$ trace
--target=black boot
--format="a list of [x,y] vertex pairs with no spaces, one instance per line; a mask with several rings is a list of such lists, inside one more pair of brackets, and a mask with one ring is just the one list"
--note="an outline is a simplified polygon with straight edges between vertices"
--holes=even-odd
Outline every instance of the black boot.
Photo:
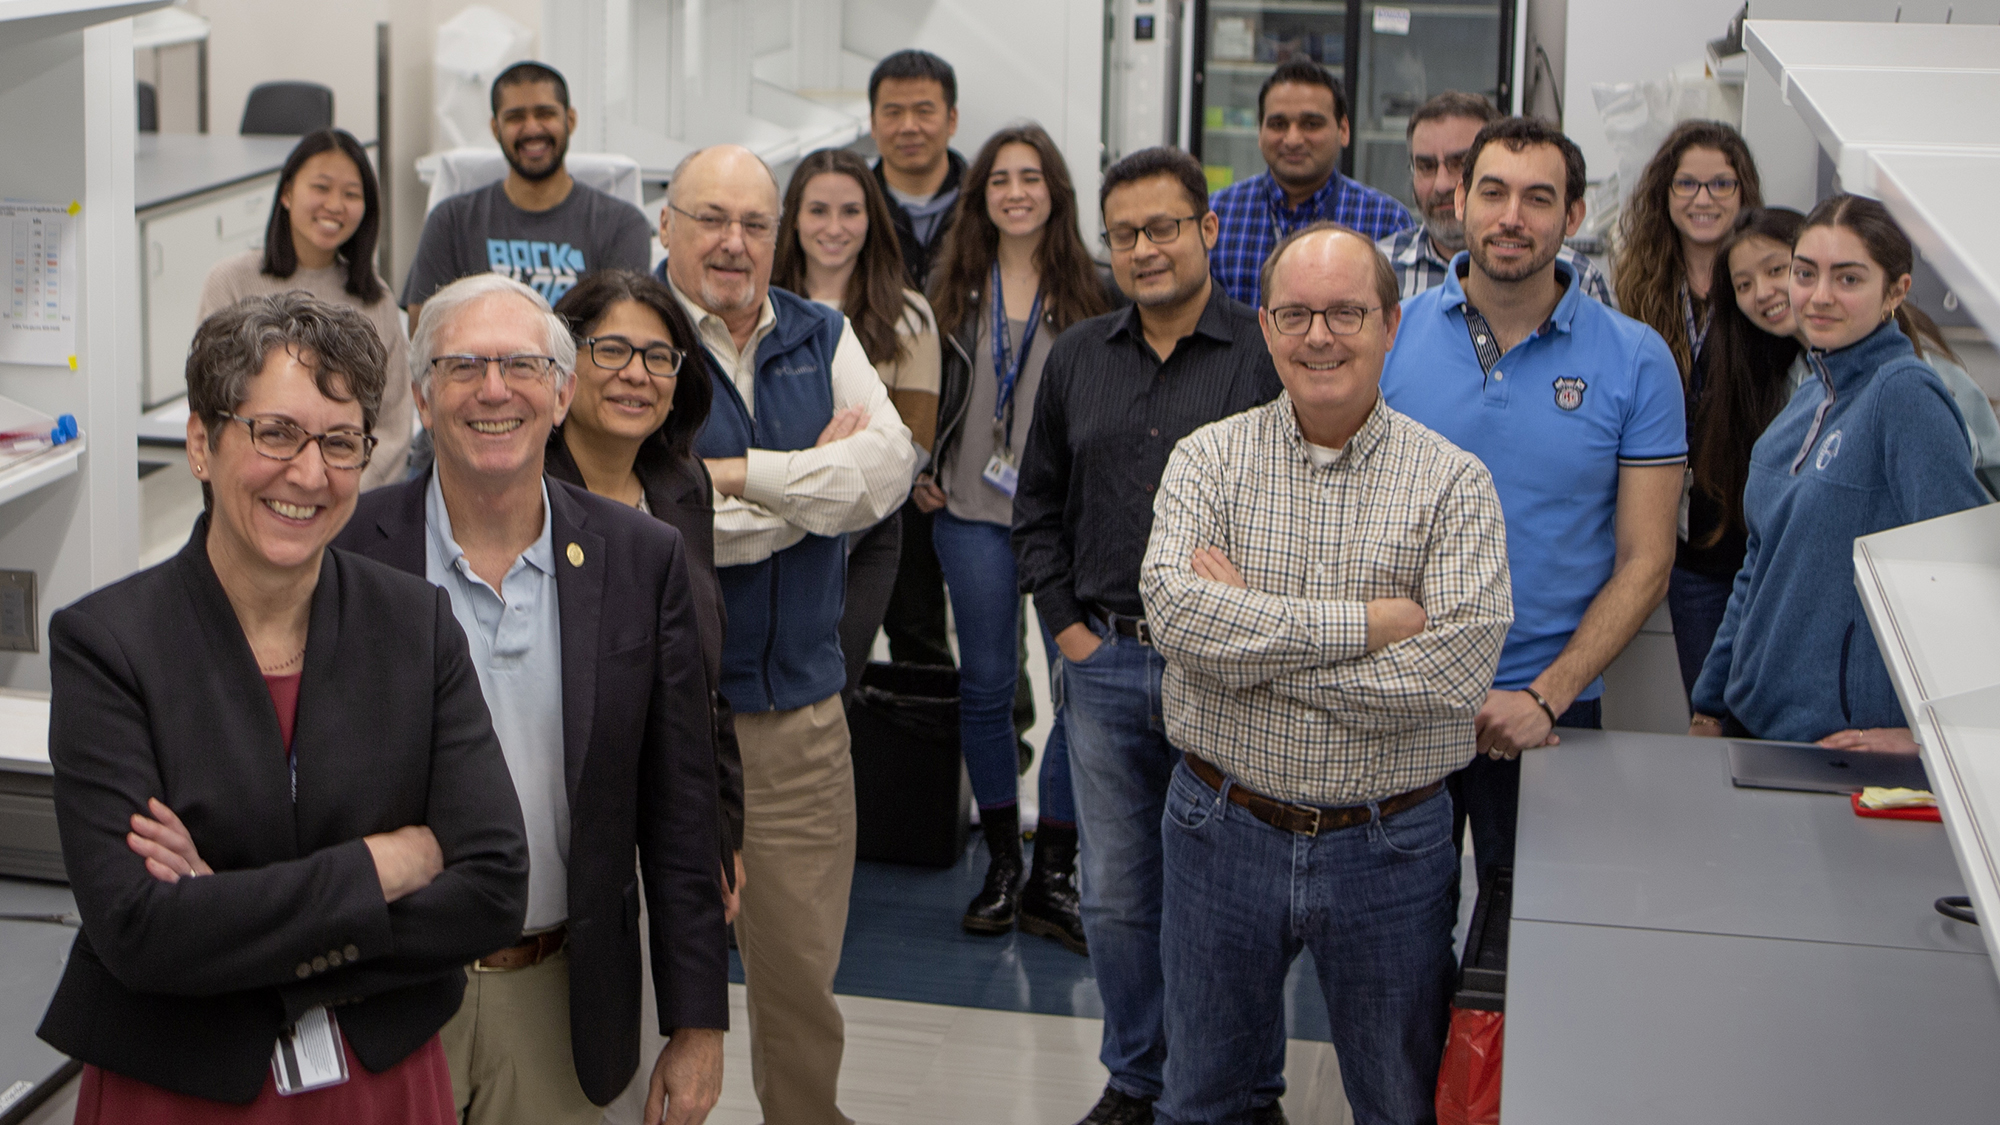
[[1020,897],[1020,887],[1023,865],[1017,806],[981,809],[982,827],[990,855],[988,871],[981,891],[968,905],[962,921],[963,928],[968,932],[982,934],[1003,934],[1014,928]]
[[1032,869],[1020,902],[1019,927],[1024,932],[1053,938],[1080,955],[1089,955],[1081,920],[1075,868],[1078,845],[1077,829],[1072,825],[1063,826],[1045,822],[1036,830]]

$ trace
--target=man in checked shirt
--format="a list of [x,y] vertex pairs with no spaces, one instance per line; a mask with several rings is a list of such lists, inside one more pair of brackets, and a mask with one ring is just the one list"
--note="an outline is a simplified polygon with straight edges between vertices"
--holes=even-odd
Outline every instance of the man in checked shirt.
[[1394,271],[1369,240],[1349,228],[1322,222],[1286,238],[1264,264],[1260,324],[1286,393],[1271,403],[1196,430],[1175,448],[1160,486],[1140,583],[1155,644],[1167,662],[1162,699],[1168,739],[1186,754],[1173,775],[1165,809],[1162,950],[1168,1051],[1159,1125],[1247,1122],[1252,1109],[1251,1067],[1283,1020],[1283,980],[1302,947],[1314,952],[1347,1098],[1358,1124],[1430,1122],[1452,978],[1452,884],[1459,875],[1444,778],[1474,755],[1473,718],[1484,701],[1512,615],[1505,535],[1494,483],[1480,461],[1382,403],[1377,384],[1400,320]]

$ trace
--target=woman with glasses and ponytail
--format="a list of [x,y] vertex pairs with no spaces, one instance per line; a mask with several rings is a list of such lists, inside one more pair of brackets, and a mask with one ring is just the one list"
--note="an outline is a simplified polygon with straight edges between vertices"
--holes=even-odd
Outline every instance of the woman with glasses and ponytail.
[[[742,769],[732,714],[719,692],[726,615],[714,562],[713,487],[704,463],[693,454],[693,442],[708,415],[713,393],[698,335],[665,283],[645,273],[609,268],[586,274],[553,307],[569,327],[577,347],[576,392],[564,421],[552,431],[544,454],[547,475],[644,511],[678,530],[687,549],[708,684],[720,793],[722,887],[726,920],[733,921],[741,900],[743,810]],[[640,1048],[658,1053],[659,1041]],[[643,1074],[637,1084],[643,1098]]]
[[1818,205],[1805,221],[1792,250],[1788,295],[1812,378],[1794,394],[1753,446],[1741,503],[1748,541],[1721,626],[1693,691],[1692,734],[1816,742],[1828,748],[1914,752],[1916,747],[1854,585],[1852,553],[1855,538],[1984,504],[1988,496],[1975,476],[1964,417],[1949,390],[1912,343],[1936,330],[1907,300],[1914,258],[1910,241],[1879,202],[1839,194]]
[[1021,124],[994,133],[969,166],[956,217],[932,269],[931,302],[946,338],[938,425],[931,471],[919,479],[912,499],[934,515],[933,536],[957,624],[961,671],[961,740],[990,855],[985,886],[967,907],[962,926],[973,933],[1004,933],[1015,926],[1059,940],[1079,953],[1086,950],[1075,885],[1076,817],[1060,710],[1045,748],[1039,782],[1039,810],[1032,869],[1024,891],[1016,783],[1016,739],[1011,716],[1020,665],[1021,596],[1010,539],[1017,470],[1050,344],[1069,325],[1110,310],[1106,287],[1080,238],[1076,198],[1066,165],[1053,139],[1037,124]]
[[[1733,301],[1731,290],[1715,290],[1716,261],[1731,237],[1739,214],[1762,207],[1760,180],[1746,143],[1734,128],[1717,121],[1693,120],[1678,124],[1645,167],[1620,219],[1621,241],[1613,273],[1619,309],[1656,330],[1668,344],[1681,373],[1689,434],[1696,434],[1706,388],[1706,347],[1719,308]],[[1667,599],[1677,643],[1683,651],[1683,687],[1690,692],[1700,656],[1692,650],[1717,629],[1733,571],[1719,571],[1711,552],[1689,541],[1689,493],[1684,492],[1675,562]],[[1703,473],[1695,451],[1687,469],[1690,483]]]

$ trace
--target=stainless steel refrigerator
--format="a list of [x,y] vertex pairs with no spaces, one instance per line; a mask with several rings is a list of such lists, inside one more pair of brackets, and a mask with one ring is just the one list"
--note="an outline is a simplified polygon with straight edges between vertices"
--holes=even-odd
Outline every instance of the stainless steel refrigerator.
[[1410,114],[1428,98],[1447,90],[1483,93],[1504,110],[1513,110],[1517,63],[1515,43],[1520,0],[1443,3],[1414,0],[1394,5],[1323,0],[1194,0],[1189,73],[1185,98],[1191,151],[1202,160],[1212,191],[1259,174],[1266,168],[1258,149],[1257,92],[1278,64],[1303,57],[1325,65],[1345,87],[1351,114],[1351,141],[1340,158],[1342,172],[1412,204],[1405,133]]

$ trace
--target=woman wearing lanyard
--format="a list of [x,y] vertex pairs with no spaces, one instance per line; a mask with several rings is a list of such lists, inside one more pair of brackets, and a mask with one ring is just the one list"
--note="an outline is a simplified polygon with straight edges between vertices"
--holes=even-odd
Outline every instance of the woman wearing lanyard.
[[[782,207],[772,284],[844,312],[919,450],[918,464],[928,459],[937,413],[940,355],[937,322],[922,294],[904,287],[906,275],[889,204],[871,170],[861,158],[846,150],[822,149],[806,156],[792,174]],[[846,695],[854,695],[894,591],[903,550],[901,510],[864,532],[849,537],[846,600],[839,633],[846,660]]]
[[[1613,275],[1620,310],[1656,330],[1668,343],[1682,374],[1688,430],[1694,433],[1704,396],[1707,365],[1703,354],[1718,301],[1729,302],[1731,290],[1713,290],[1717,253],[1729,239],[1739,213],[1763,206],[1758,172],[1742,137],[1729,124],[1695,119],[1676,126],[1646,166],[1621,218],[1622,246]],[[1712,638],[1720,622],[1733,574],[1718,574],[1700,548],[1689,541],[1689,502],[1684,498],[1675,563],[1667,599],[1676,638]],[[1698,451],[1690,461],[1689,480],[1702,474]],[[1683,659],[1684,688],[1693,681]]]
[[1074,879],[1076,846],[1075,811],[1059,712],[1045,751],[1039,782],[1039,817],[1033,871],[1023,893],[1012,704],[1018,675],[1021,601],[1009,537],[1017,468],[1048,347],[1060,330],[1110,308],[1102,283],[1078,233],[1076,202],[1067,167],[1045,130],[1026,124],[1001,130],[985,143],[967,172],[958,212],[935,266],[931,298],[948,336],[933,472],[920,478],[913,499],[925,511],[935,512],[934,541],[948,589],[959,639],[962,745],[990,853],[988,877],[962,919],[970,933],[1004,933],[1016,924],[1084,952]]

